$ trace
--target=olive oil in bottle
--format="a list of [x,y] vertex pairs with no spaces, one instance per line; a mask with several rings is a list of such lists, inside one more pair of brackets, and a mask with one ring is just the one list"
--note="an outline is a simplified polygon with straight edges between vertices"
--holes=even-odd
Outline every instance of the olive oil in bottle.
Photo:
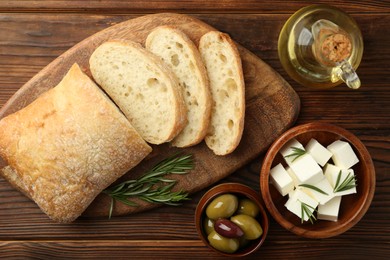
[[312,5],[299,10],[288,19],[280,33],[278,43],[278,51],[280,60],[284,68],[292,79],[305,86],[319,89],[330,88],[345,82],[347,86],[353,89],[359,88],[361,83],[355,71],[359,65],[362,57],[363,49],[363,42],[360,30],[354,20],[345,13],[338,9],[327,5]]

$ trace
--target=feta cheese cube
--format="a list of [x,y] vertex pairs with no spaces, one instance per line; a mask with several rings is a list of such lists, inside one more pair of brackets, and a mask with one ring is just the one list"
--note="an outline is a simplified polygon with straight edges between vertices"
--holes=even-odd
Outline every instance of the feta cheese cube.
[[288,193],[288,195],[289,199],[293,197],[296,191],[296,189],[293,190]]
[[294,157],[289,157],[287,156],[293,153],[294,153],[293,147],[305,150],[304,149],[303,145],[295,139],[292,139],[283,146],[280,150],[280,152],[283,157],[288,165],[290,166],[290,164],[294,159]]
[[[332,187],[334,188],[335,182],[336,182],[338,173],[342,170],[342,169],[332,164],[328,163],[327,163],[323,169],[324,173],[324,175],[328,180]],[[333,180],[333,176],[336,176],[335,181]]]
[[272,183],[282,196],[284,196],[294,189],[294,185],[292,179],[285,169],[281,163],[279,163],[279,164],[272,168],[270,172],[270,176]]
[[326,203],[326,204],[318,206],[317,218],[323,220],[333,221],[337,221],[338,219],[338,215],[341,202],[341,196],[336,196]]
[[[317,201],[321,205],[325,204],[326,203],[332,199],[335,195],[334,196],[333,188],[330,184],[327,178],[323,177],[323,179],[317,183],[310,186],[313,186],[324,192],[325,193],[323,193],[311,188],[312,187],[307,187],[301,186],[303,191],[305,192]],[[306,184],[301,184],[304,185]]]
[[310,184],[314,184],[322,180],[323,176],[323,172],[321,168],[310,154],[304,154],[296,159],[294,162],[291,162],[290,167],[295,174],[297,178],[298,183],[300,184],[305,183]]
[[[327,179],[334,190],[335,196],[341,196],[356,193],[356,185],[353,187],[347,190],[342,191],[338,191],[335,189],[339,188],[342,183],[352,176],[354,176],[354,172],[353,169],[347,169],[349,170],[342,169],[334,165],[327,163],[324,169],[324,174]],[[352,184],[356,184],[356,181],[354,177],[351,183]],[[337,182],[338,177],[340,173],[341,173],[339,181]],[[336,186],[337,183],[337,188]]]
[[297,187],[298,187],[299,183],[295,174],[290,167],[286,167],[286,170],[289,175],[293,181],[294,186]]
[[322,145],[316,140],[315,139],[311,139],[308,143],[305,148],[308,153],[312,155],[316,162],[323,167],[329,160],[332,156],[332,153]]
[[289,211],[296,215],[300,218],[302,219],[302,208],[303,204],[307,204],[307,208],[310,212],[310,216],[305,213],[303,215],[303,220],[305,221],[309,220],[309,218],[317,207],[318,206],[318,202],[312,198],[300,189],[298,187],[294,193],[292,197],[287,201],[285,205]]
[[288,193],[288,199],[286,203],[285,202],[285,206],[287,209],[292,202],[293,204],[293,201],[295,201],[294,197],[297,190],[298,189],[296,189],[292,190],[292,191]]
[[359,162],[359,160],[353,150],[351,146],[348,142],[340,141],[342,140],[338,140],[327,146],[327,149],[333,154],[332,158],[335,165],[343,169],[348,169],[352,167],[354,165]]

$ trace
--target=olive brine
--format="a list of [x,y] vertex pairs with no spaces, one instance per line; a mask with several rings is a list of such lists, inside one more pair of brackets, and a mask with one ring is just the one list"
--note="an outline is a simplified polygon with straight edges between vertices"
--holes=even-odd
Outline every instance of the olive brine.
[[208,240],[211,246],[222,252],[229,253],[233,253],[249,244],[250,241],[258,239],[263,233],[263,229],[256,219],[260,210],[256,203],[247,198],[241,198],[233,194],[222,194],[212,200],[206,209],[206,216],[203,223],[204,230],[207,235]]

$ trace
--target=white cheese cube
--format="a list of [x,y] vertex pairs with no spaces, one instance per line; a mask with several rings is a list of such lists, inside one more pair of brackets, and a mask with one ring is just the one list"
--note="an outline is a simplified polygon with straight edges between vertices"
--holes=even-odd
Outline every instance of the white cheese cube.
[[293,190],[288,193],[288,195],[289,199],[293,197],[296,191],[296,189]]
[[[332,199],[335,195],[334,196],[333,188],[330,184],[327,178],[323,177],[323,179],[317,183],[310,186],[313,186],[317,188],[323,192],[320,192],[316,190],[309,186],[301,186],[303,191],[305,192],[317,201],[321,205],[325,204],[326,203]],[[304,185],[306,184],[301,184]]]
[[292,190],[292,191],[288,193],[288,198],[289,198],[285,204],[285,207],[288,208],[290,204],[294,202],[296,200],[295,197],[294,197],[297,190],[298,189],[296,189]]
[[280,150],[280,152],[283,157],[288,165],[290,166],[290,164],[294,159],[294,157],[292,156],[288,157],[293,153],[294,153],[293,147],[296,148],[298,148],[304,150],[304,148],[302,144],[295,139],[292,139],[283,146]]
[[343,169],[348,169],[352,167],[354,165],[359,162],[359,160],[353,150],[351,146],[348,142],[340,141],[342,140],[338,140],[327,146],[327,149],[333,154],[332,159],[335,165]]
[[305,183],[310,184],[314,184],[322,180],[323,176],[323,172],[321,168],[310,154],[304,154],[296,159],[294,162],[291,162],[290,167],[295,174],[297,178],[298,183],[300,184]]
[[287,201],[285,205],[289,211],[290,211],[297,216],[302,219],[302,208],[303,204],[306,204],[309,211],[309,215],[305,213],[303,215],[303,220],[305,221],[309,220],[309,218],[317,207],[318,206],[318,202],[312,198],[300,189],[296,189],[296,190],[292,197]]
[[334,180],[333,182],[333,176],[336,176],[336,177],[335,181],[337,178],[337,174],[341,171],[342,171],[342,169],[332,164],[328,163],[328,165],[327,163],[323,169],[324,173],[324,175],[328,180],[332,187],[334,188],[335,182]]
[[[342,169],[334,165],[328,163],[324,168],[324,174],[327,179],[334,190],[335,196],[341,196],[356,193],[356,181],[354,177],[350,184],[353,184],[353,187],[349,189],[342,191],[337,191],[343,183],[345,181],[352,176],[354,176],[354,171],[351,169],[347,169],[349,170]],[[340,173],[341,173],[340,178],[338,177]],[[338,178],[339,178],[338,184],[337,182]]]
[[289,175],[283,166],[279,162],[279,164],[272,168],[270,172],[270,176],[272,183],[282,196],[284,196],[294,189],[294,186],[292,178]]
[[286,170],[289,175],[293,181],[294,186],[297,187],[298,187],[299,183],[295,174],[290,167],[286,167]]
[[316,162],[323,167],[329,160],[332,156],[332,153],[322,145],[316,140],[315,139],[311,139],[305,148],[308,153],[312,155]]
[[341,196],[337,196],[333,198],[330,201],[323,205],[319,205],[318,207],[317,218],[323,220],[333,221],[337,221],[338,219],[339,210],[341,202]]

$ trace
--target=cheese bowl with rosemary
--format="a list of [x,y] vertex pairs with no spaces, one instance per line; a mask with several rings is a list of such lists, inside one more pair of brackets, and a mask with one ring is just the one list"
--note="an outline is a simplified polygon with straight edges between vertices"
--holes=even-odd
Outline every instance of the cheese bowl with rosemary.
[[276,139],[269,149],[264,159],[260,174],[260,188],[265,205],[274,219],[283,227],[297,235],[309,238],[327,238],[341,234],[353,227],[364,215],[370,206],[375,190],[375,170],[370,154],[364,145],[354,134],[340,127],[326,123],[314,122],[294,127]]

